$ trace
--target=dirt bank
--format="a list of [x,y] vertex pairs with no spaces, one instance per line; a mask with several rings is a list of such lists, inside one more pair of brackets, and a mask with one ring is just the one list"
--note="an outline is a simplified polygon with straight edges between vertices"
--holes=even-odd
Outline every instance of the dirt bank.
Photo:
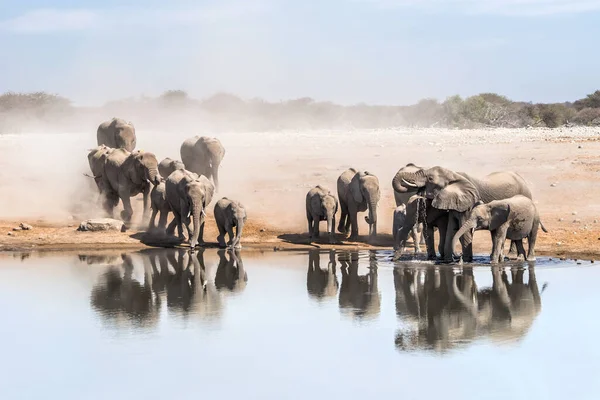
[[[244,248],[290,248],[331,247],[326,244],[307,244],[304,204],[305,193],[314,185],[321,184],[335,191],[337,176],[347,168],[367,169],[379,177],[382,194],[379,210],[380,238],[371,246],[363,242],[335,244],[336,248],[391,248],[391,219],[394,206],[391,180],[397,169],[409,162],[424,166],[440,165],[479,176],[498,170],[515,170],[530,181],[543,222],[550,232],[538,235],[537,254],[586,259],[600,258],[600,129],[586,128],[514,129],[476,130],[412,129],[348,131],[312,131],[269,133],[224,134],[219,136],[227,150],[221,173],[222,188],[215,198],[225,196],[241,200],[248,208],[249,220],[243,236]],[[0,139],[0,172],[0,184],[3,194],[0,204],[0,250],[25,249],[140,248],[164,243],[161,238],[151,237],[136,229],[123,233],[88,233],[75,231],[81,220],[101,215],[92,186],[81,173],[88,171],[85,147],[93,146],[93,137],[61,135],[60,143],[61,164],[46,166],[38,158],[32,167],[24,168],[21,159],[28,157],[40,157],[54,137],[38,135],[34,141],[27,135]],[[140,148],[156,153],[159,159],[170,156],[178,159],[178,147],[184,138],[174,134],[168,137],[152,133],[138,132]],[[476,235],[475,248],[477,252],[489,253],[491,244],[487,231]],[[215,245],[217,234],[210,207],[204,239]],[[30,231],[11,231],[22,221],[35,227]],[[134,221],[139,222],[141,201],[134,201],[136,214]],[[360,233],[367,233],[367,224],[361,220]],[[51,177],[39,175],[41,170],[51,173]]]

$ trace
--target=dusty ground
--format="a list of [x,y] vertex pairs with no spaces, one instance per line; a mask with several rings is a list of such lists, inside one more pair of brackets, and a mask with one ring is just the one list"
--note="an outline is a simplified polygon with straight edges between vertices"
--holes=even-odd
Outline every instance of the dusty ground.
[[[310,245],[307,240],[304,207],[304,195],[314,185],[321,184],[335,191],[337,176],[348,167],[368,170],[379,177],[382,195],[379,211],[379,229],[381,236],[375,244],[341,242],[332,246],[336,248],[391,248],[391,219],[394,206],[391,179],[399,168],[409,162],[425,166],[438,165],[479,176],[498,170],[516,170],[531,183],[542,220],[550,232],[538,235],[537,254],[584,259],[600,258],[600,128],[564,128],[560,129],[506,129],[461,131],[438,129],[403,129],[352,131],[309,131],[272,133],[218,134],[227,151],[221,170],[222,189],[217,198],[224,196],[241,200],[248,208],[249,218],[242,241],[245,248],[281,249],[331,246],[324,243]],[[94,146],[94,135],[44,135],[0,136],[0,250],[34,249],[133,248],[170,244],[161,238],[153,237],[135,228],[127,232],[101,233],[76,232],[76,228],[82,219],[101,215],[92,186],[81,173],[87,172],[86,148]],[[190,133],[174,133],[138,132],[138,147],[155,153],[159,159],[169,156],[179,159],[179,145]],[[478,232],[475,241],[476,252],[488,253],[491,245],[488,232]],[[215,245],[217,235],[210,209],[204,239]],[[22,221],[35,227],[30,231],[12,231]],[[363,220],[360,227],[361,233],[368,232]],[[135,201],[136,210],[140,210],[141,202]]]

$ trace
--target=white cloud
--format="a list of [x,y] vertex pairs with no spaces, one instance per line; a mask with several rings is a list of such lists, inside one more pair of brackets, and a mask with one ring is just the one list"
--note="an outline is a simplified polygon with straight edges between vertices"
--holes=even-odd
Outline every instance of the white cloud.
[[0,21],[0,30],[23,34],[36,34],[71,31],[77,31],[110,29],[119,26],[134,27],[138,28],[143,27],[149,28],[158,26],[183,25],[216,22],[248,17],[263,10],[264,2],[247,0],[236,2],[223,2],[217,5],[203,7],[158,9],[147,8],[141,9],[124,7],[112,9],[38,9],[30,11],[9,20]]
[[456,12],[464,14],[486,14],[509,15],[517,16],[522,15],[526,16],[545,15],[569,14],[600,10],[600,0],[351,0],[355,2],[371,4],[383,8],[402,8],[419,10],[434,13],[439,13]]

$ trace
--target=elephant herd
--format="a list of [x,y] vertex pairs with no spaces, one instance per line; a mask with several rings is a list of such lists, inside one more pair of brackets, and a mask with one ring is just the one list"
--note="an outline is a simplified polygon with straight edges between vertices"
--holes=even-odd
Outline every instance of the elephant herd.
[[[499,266],[490,266],[492,281],[490,287],[478,287],[472,266],[463,266],[459,270],[424,264],[418,265],[406,263],[393,270],[396,315],[404,323],[395,336],[395,345],[399,351],[414,351],[429,350],[444,352],[485,337],[508,342],[519,340],[525,336],[541,311],[541,297],[546,285],[538,287],[534,266],[530,264],[526,269],[514,263],[509,270]],[[248,283],[248,275],[239,249],[218,250],[218,264],[214,278],[209,279],[204,258],[205,249],[194,253],[181,249],[149,249],[138,253],[141,258],[144,272],[142,281],[136,280],[134,272],[135,258],[125,254],[110,260],[105,257],[79,257],[90,264],[109,264],[110,266],[91,291],[91,306],[110,322],[121,323],[131,319],[145,326],[158,326],[163,302],[172,313],[192,313],[204,320],[213,320],[221,317],[225,303],[224,295],[244,292]],[[309,250],[306,277],[306,289],[310,299],[316,302],[336,300],[341,314],[355,320],[376,319],[381,313],[381,293],[379,285],[377,252],[370,251],[365,259],[357,251],[315,250]],[[366,273],[360,273],[361,267],[366,267]],[[338,279],[338,267],[341,273],[341,283]]]
[[[181,161],[167,157],[159,163],[154,153],[141,150],[135,150],[136,142],[135,128],[132,123],[118,117],[100,124],[97,131],[97,146],[88,152],[88,163],[102,200],[104,210],[112,217],[116,206],[121,200],[124,209],[120,215],[125,223],[130,223],[133,213],[130,198],[143,193],[143,221],[149,221],[148,226],[149,231],[165,232],[172,235],[177,227],[179,240],[185,240],[185,233],[192,248],[203,243],[203,234],[206,210],[219,188],[219,167],[226,151],[218,139],[204,136],[196,136],[185,140],[180,147]],[[242,231],[247,218],[245,207],[238,201],[223,197],[217,201],[214,207],[215,220],[219,231],[218,242],[221,247],[229,247],[240,248]],[[168,213],[173,213],[173,219],[167,228]],[[229,237],[229,241],[225,241],[226,233]],[[156,216],[160,219],[156,225]],[[193,229],[189,226],[193,223]]]
[[[491,263],[503,262],[505,255],[504,243],[508,238],[511,242],[510,252],[516,251],[516,257],[531,261],[535,261],[535,245],[539,228],[546,232],[534,203],[531,189],[523,177],[512,171],[494,172],[482,178],[477,178],[463,172],[455,172],[439,166],[426,168],[410,163],[398,170],[392,181],[396,206],[393,216],[392,232],[394,241],[395,259],[399,258],[406,250],[407,240],[411,236],[416,253],[421,251],[420,245],[425,243],[428,259],[450,262],[456,259],[473,262],[473,233],[477,230],[489,230],[492,238]],[[342,173],[337,180],[337,198],[330,191],[319,185],[311,189],[306,196],[306,209],[309,231],[311,240],[319,236],[318,221],[327,221],[327,229],[330,240],[334,241],[335,217],[339,205],[342,212],[337,230],[344,235],[350,232],[349,240],[356,240],[358,236],[357,212],[369,211],[365,219],[369,226],[370,240],[377,235],[377,207],[381,196],[378,178],[368,171],[360,171],[350,168]],[[436,250],[434,234],[436,228],[439,234],[439,242]],[[462,251],[457,253],[455,249],[460,241]],[[523,239],[527,239],[528,251],[523,246]]]
[[[394,211],[392,229],[396,260],[404,253],[409,235],[417,253],[425,243],[428,258],[448,262],[458,259],[471,263],[473,259],[473,233],[477,230],[489,230],[492,238],[491,263],[503,262],[505,255],[505,239],[512,241],[509,253],[516,252],[516,257],[531,261],[535,260],[535,245],[539,228],[546,232],[534,203],[531,188],[521,175],[511,171],[500,171],[478,178],[464,172],[457,172],[438,166],[427,168],[408,163],[397,172],[392,181],[396,207]],[[202,243],[206,209],[219,189],[219,166],[226,152],[219,139],[200,136],[185,139],[180,148],[181,160],[166,158],[159,163],[154,153],[134,149],[137,143],[133,123],[117,118],[101,123],[97,132],[97,146],[88,153],[89,165],[108,214],[112,215],[115,206],[121,201],[124,209],[120,216],[128,224],[133,213],[130,198],[143,192],[145,222],[151,210],[149,229],[173,235],[177,227],[179,240],[187,240],[192,248]],[[326,220],[329,240],[335,242],[336,214],[340,214],[337,230],[351,241],[358,240],[358,212],[367,212],[365,219],[369,227],[369,240],[377,236],[377,209],[381,196],[379,179],[372,173],[349,168],[337,178],[337,196],[320,184],[311,188],[306,196],[306,213],[310,241],[319,237],[319,223]],[[240,248],[242,230],[247,217],[245,207],[238,201],[223,197],[214,205],[214,215],[219,232],[218,241],[220,246]],[[168,213],[173,213],[173,221],[166,227]],[[434,233],[437,229],[439,241],[436,249]],[[527,253],[522,244],[527,238],[528,248]],[[454,251],[460,241],[461,252]]]

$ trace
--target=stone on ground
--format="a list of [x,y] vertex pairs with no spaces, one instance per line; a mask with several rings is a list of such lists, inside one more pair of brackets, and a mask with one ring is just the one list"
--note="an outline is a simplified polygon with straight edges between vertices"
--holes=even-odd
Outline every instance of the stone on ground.
[[125,226],[123,222],[119,220],[108,218],[97,218],[95,219],[89,219],[85,221],[81,222],[77,230],[80,231],[88,231],[92,232],[113,230],[120,231],[124,231]]

